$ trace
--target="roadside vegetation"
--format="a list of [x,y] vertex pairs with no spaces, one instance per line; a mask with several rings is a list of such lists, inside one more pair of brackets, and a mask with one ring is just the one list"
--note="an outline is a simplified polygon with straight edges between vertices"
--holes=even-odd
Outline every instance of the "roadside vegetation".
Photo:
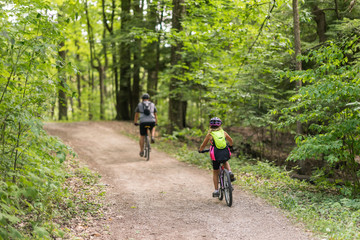
[[[0,239],[41,239],[70,238],[73,233],[73,227],[72,223],[76,222],[80,223],[94,217],[101,217],[101,207],[104,205],[102,201],[105,190],[103,186],[97,184],[100,177],[96,174],[80,164],[68,151],[67,147],[56,139],[45,135],[44,139],[48,144],[53,143],[57,148],[44,149],[44,157],[36,157],[27,163],[34,168],[29,172],[19,171],[16,175],[16,180],[10,179],[6,181],[1,181],[0,197],[1,199],[0,207],[1,211],[0,216]],[[64,162],[66,154],[68,154],[68,159]]]
[[97,184],[101,177],[84,166],[81,166],[69,149],[56,138],[47,136],[43,130],[38,130],[42,133],[39,135],[37,145],[33,145],[31,149],[34,153],[27,159],[26,166],[22,162],[21,165],[26,169],[22,169],[13,174],[2,174],[0,185],[0,239],[46,239],[63,238],[68,239],[74,236],[74,223],[78,224],[91,219],[101,217],[105,190],[104,186]]
[[[293,171],[289,171],[282,167],[277,166],[272,162],[256,159],[244,155],[240,156],[233,156],[230,161],[232,169],[238,178],[235,184],[237,189],[245,190],[258,196],[264,199],[270,204],[283,210],[286,215],[292,219],[294,223],[299,223],[322,239],[351,240],[360,238],[360,195],[352,195],[352,186],[338,185],[330,182],[324,179],[315,182],[303,181],[291,177]],[[185,141],[179,141],[178,136],[168,136],[156,142],[156,147],[167,152],[181,161],[189,163],[205,169],[212,170],[208,154],[200,154],[197,152],[198,142]],[[183,140],[193,138],[193,136],[181,134]]]

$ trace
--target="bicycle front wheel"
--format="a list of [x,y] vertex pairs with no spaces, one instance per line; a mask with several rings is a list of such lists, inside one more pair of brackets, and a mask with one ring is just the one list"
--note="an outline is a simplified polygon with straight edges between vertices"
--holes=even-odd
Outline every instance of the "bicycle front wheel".
[[225,198],[227,205],[227,206],[231,207],[232,205],[233,200],[232,191],[232,186],[231,182],[230,175],[227,169],[224,169],[224,192]]

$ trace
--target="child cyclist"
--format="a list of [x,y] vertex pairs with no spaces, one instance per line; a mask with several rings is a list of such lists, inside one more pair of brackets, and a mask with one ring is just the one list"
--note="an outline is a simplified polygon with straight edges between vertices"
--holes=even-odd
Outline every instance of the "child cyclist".
[[[224,163],[224,167],[229,171],[230,175],[231,181],[235,181],[234,175],[231,171],[228,161],[231,155],[230,149],[232,149],[233,141],[231,137],[221,127],[222,123],[221,118],[215,117],[210,119],[210,128],[202,144],[199,149],[199,152],[202,152],[208,143],[209,141],[211,145],[210,148],[210,156],[212,161],[213,169],[213,181],[215,189],[213,193],[213,197],[219,197],[218,180],[220,163]],[[229,143],[229,147],[227,144],[226,139]]]

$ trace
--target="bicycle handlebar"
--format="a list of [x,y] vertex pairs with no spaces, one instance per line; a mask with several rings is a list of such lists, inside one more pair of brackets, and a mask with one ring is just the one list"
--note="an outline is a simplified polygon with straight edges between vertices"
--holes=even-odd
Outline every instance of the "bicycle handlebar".
[[197,151],[200,153],[203,153],[208,152],[211,150],[209,149],[205,149],[201,151]]
[[[200,153],[203,153],[208,152],[211,150],[209,149],[205,149],[201,151],[197,151]],[[229,146],[230,150],[233,151],[234,151],[233,146]]]

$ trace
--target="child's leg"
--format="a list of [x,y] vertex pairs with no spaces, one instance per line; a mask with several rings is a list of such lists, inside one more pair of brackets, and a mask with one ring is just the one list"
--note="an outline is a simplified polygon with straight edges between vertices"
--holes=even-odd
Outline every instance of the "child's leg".
[[218,190],[218,182],[219,170],[213,170],[213,181],[215,189],[216,190]]
[[224,168],[226,168],[230,173],[231,171],[230,165],[227,160],[224,164]]
[[224,163],[224,167],[229,171],[231,181],[235,181],[236,179],[234,175],[231,170],[230,165],[228,162],[228,161]]

